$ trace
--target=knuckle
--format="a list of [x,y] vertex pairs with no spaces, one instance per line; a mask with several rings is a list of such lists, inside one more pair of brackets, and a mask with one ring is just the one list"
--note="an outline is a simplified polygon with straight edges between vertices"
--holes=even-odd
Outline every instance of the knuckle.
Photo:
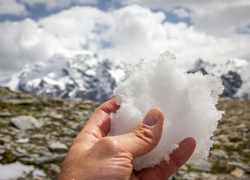
[[153,130],[151,130],[146,127],[143,127],[141,126],[135,130],[135,133],[136,137],[137,137],[145,143],[151,145],[156,144],[155,138],[154,137],[154,133],[151,131]]

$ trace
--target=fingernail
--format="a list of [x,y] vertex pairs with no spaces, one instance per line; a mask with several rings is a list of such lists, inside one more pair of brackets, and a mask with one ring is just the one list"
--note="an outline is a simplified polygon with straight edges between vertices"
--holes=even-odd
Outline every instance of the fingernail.
[[113,97],[117,105],[121,105],[122,101],[122,100],[121,96],[117,95],[116,95]]
[[160,113],[159,109],[155,108],[155,109],[150,110],[145,117],[143,121],[144,124],[149,126],[153,126],[157,123],[159,119],[163,117],[161,111]]

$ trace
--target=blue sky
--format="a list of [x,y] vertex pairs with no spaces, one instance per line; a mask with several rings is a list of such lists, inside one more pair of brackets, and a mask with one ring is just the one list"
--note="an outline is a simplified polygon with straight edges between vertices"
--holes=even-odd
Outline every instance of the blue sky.
[[[226,21],[226,24],[232,32],[232,28],[234,25],[234,33],[241,33],[245,35],[249,35],[250,17],[250,4],[248,0],[227,0],[229,1],[223,0],[219,1],[213,0],[207,2],[202,0],[201,1],[193,0],[182,0],[178,1],[170,0],[158,0],[154,1],[144,0],[73,0],[11,0],[0,2],[0,21],[7,21],[5,20],[15,21],[22,20],[26,18],[30,18],[37,20],[71,8],[75,6],[89,6],[97,8],[104,11],[110,11],[132,4],[137,4],[151,9],[155,11],[161,11],[165,13],[168,21],[173,23],[184,22],[190,25],[193,24],[197,26],[206,26],[201,30],[206,31],[214,28],[214,35],[218,29],[226,28],[228,27],[219,27],[224,25]],[[175,13],[178,10],[190,14],[185,17],[181,17]],[[231,16],[228,14],[231,13]]]
[[[86,3],[80,4],[76,3],[72,3],[69,5],[63,8],[59,8],[49,9],[47,8],[46,4],[40,3],[31,5],[23,3],[23,5],[26,9],[28,13],[28,14],[23,15],[9,14],[0,14],[0,21],[9,21],[7,20],[14,21],[18,21],[22,20],[26,18],[31,18],[35,20],[39,20],[40,19],[70,8],[76,6],[87,6],[99,8],[100,10],[107,11],[120,8],[124,6],[121,2],[122,1],[114,0],[97,0],[96,4]],[[162,8],[151,8],[153,9],[151,10],[164,12],[168,18],[166,20],[171,22],[173,23],[184,22],[188,24],[191,24],[191,18],[189,17],[180,17],[176,15],[173,11],[173,9],[169,10],[166,10]],[[174,7],[174,9],[184,9],[188,12],[190,10],[180,7]],[[22,2],[17,0],[17,4]]]

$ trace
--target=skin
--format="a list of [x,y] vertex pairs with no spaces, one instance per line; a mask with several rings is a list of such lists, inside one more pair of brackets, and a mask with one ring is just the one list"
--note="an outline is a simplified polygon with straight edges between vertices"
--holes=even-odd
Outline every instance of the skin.
[[75,139],[63,163],[61,172],[59,176],[58,180],[164,180],[174,174],[190,157],[194,151],[196,144],[194,138],[187,138],[180,142],[178,147],[170,156],[170,161],[163,161],[154,167],[143,169],[140,171],[135,171],[133,167],[133,161],[135,158],[145,154],[152,150],[158,143],[161,137],[164,120],[164,117],[158,108],[151,109],[146,115],[141,123],[131,132],[117,136],[107,136],[110,130],[111,118],[111,113],[115,113],[120,107],[114,98],[98,107],[82,130]]

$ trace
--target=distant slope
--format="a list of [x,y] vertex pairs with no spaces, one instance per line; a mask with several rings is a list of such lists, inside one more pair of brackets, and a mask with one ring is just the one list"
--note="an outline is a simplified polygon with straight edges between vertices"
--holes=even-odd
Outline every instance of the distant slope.
[[[117,84],[128,75],[127,70],[124,65],[115,65],[112,60],[102,58],[95,53],[88,51],[84,51],[80,53],[73,55],[69,59],[68,57],[56,56],[46,61],[33,65],[26,65],[21,71],[14,75],[9,80],[5,79],[0,84],[11,88],[11,89],[38,95],[44,95],[72,99],[80,99],[101,102],[112,96],[113,91]],[[190,73],[202,72],[204,75],[209,74],[215,76],[221,79],[224,86],[224,91],[222,95],[225,97],[250,99],[250,66],[247,61],[240,59],[231,59],[223,63],[212,63],[199,59],[194,63],[193,67],[186,71]]]
[[205,75],[209,74],[217,77],[221,79],[224,87],[224,90],[222,96],[227,97],[238,97],[248,99],[250,99],[250,72],[249,67],[250,67],[247,61],[240,59],[231,59],[223,63],[217,63],[217,64],[204,61],[200,59],[195,62],[195,63],[193,67],[187,72],[189,73],[193,73],[200,72],[204,75]]
[[112,96],[113,89],[115,88],[116,84],[120,77],[122,77],[123,73],[122,69],[118,67],[113,65],[108,59],[103,59],[99,57],[95,54],[87,51],[76,55],[70,58],[56,56],[51,59],[50,60],[33,65],[27,65],[18,73],[13,76],[6,85],[11,88],[11,89],[38,95],[45,95],[66,98],[74,99],[76,98],[100,102],[105,100]]

